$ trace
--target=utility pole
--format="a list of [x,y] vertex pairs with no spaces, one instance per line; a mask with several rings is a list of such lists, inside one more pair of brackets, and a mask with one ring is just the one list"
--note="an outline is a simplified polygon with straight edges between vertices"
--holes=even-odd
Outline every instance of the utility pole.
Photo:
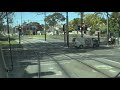
[[64,45],[66,45],[66,24],[63,24],[63,28],[64,36]]
[[22,27],[23,29],[22,24],[22,11],[21,13],[21,32],[23,32],[23,30]]
[[69,36],[68,23],[68,12],[66,12],[66,27],[67,39],[67,45],[69,48]]
[[7,23],[8,36],[9,46],[10,46],[10,50],[11,52],[11,48],[10,37],[9,25],[8,14],[6,11]]
[[12,55],[11,45],[10,41],[10,37],[9,24],[9,19],[8,21],[9,17],[8,19],[8,13],[6,12],[7,21],[7,25],[8,35],[9,46],[10,50],[10,57],[12,65],[11,63],[11,69],[7,71],[12,71],[13,70],[13,66]]
[[[44,19],[45,23],[45,42],[46,40],[46,21]],[[44,15],[46,19],[46,12],[44,12]]]
[[83,37],[83,27],[82,29],[83,25],[83,12],[81,12],[81,37]]
[[19,32],[19,46],[20,48],[21,40],[21,28],[19,24],[18,28]]
[[107,47],[109,44],[109,21],[108,18],[109,20],[108,13],[108,12],[106,12],[107,14]]

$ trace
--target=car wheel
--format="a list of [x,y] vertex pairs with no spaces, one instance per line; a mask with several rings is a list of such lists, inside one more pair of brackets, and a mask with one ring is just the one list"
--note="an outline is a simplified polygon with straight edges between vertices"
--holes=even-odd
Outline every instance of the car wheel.
[[99,47],[99,45],[96,46]]
[[96,45],[94,43],[93,48],[96,48]]
[[82,49],[83,47],[83,45],[80,45],[79,48]]

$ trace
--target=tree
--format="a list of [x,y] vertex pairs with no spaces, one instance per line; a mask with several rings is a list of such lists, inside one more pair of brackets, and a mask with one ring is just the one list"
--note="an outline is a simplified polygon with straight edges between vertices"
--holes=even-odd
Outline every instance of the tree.
[[90,31],[92,34],[96,31],[100,29],[100,25],[104,24],[103,23],[101,17],[100,17],[95,14],[88,14],[86,15],[85,16],[84,21],[85,25],[86,23],[87,25],[90,29]]
[[80,19],[78,18],[74,18],[73,20],[69,21],[69,31],[72,31],[77,30],[78,25],[80,25]]
[[37,33],[37,31],[43,31],[44,29],[44,25],[43,24],[39,25],[41,24],[37,22],[28,22],[30,23],[25,22],[22,24],[24,32],[26,32],[26,30],[35,30],[33,32]]
[[[108,12],[95,12],[95,14],[102,18],[102,22],[106,24],[106,30],[108,35],[107,35],[109,39],[109,30],[110,32],[109,27],[109,17],[112,15]],[[107,17],[107,19],[104,18]]]
[[13,23],[12,19],[13,21],[13,18],[14,12],[4,12],[0,12],[0,31],[3,27],[3,25],[4,21],[3,23],[4,19],[6,19],[6,13],[7,13],[8,17],[9,23]]
[[43,29],[41,25],[37,22],[32,22],[32,26],[35,26],[37,31],[43,31]]
[[74,18],[73,22],[72,22],[74,30],[77,29],[77,26],[80,25],[81,21],[79,18]]
[[69,27],[68,25],[69,30],[68,28],[69,31],[74,31],[75,29],[73,25],[73,20],[72,20],[70,21],[69,22]]
[[54,13],[51,15],[46,16],[45,20],[49,27],[53,27],[53,29],[55,25],[59,23],[57,22],[61,22],[65,21],[65,17],[60,13]]
[[120,31],[119,27],[120,29],[120,12],[113,12],[111,15],[110,20],[109,18],[110,22],[110,28],[111,32],[119,32]]

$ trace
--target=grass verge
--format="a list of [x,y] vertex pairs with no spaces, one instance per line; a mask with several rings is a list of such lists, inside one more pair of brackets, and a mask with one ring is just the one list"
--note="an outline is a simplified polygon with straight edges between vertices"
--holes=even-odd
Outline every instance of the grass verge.
[[[20,44],[14,40],[11,40],[10,43],[12,48],[22,48],[22,45],[18,45]],[[7,41],[0,41],[0,47],[7,48],[9,47],[9,42]]]

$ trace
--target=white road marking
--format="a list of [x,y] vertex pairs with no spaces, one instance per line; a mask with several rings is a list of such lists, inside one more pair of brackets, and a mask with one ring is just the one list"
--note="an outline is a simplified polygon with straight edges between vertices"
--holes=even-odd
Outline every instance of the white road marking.
[[55,68],[51,67],[48,69],[52,70]]
[[113,67],[106,65],[95,65],[96,68],[103,69],[109,69],[113,68]]
[[108,70],[111,72],[117,72],[114,70]]
[[71,62],[69,62],[61,62],[61,64],[67,64]]
[[57,63],[47,64],[42,64],[41,62],[41,65],[53,65]]
[[78,55],[83,55],[81,56],[89,55],[93,55],[95,54],[85,53],[78,53]]
[[99,60],[104,60],[115,63],[120,64],[120,62],[113,61],[108,59],[102,58],[94,58],[92,59]]
[[99,55],[115,55],[113,54],[96,54]]
[[39,66],[35,65],[28,65],[25,69],[26,72],[30,74],[38,72],[38,68],[37,67]]
[[54,68],[51,67],[52,70],[50,70],[50,68],[47,70],[50,71],[57,73],[54,75],[62,75],[62,72],[54,69]]
[[120,64],[120,63],[115,61],[110,60],[106,60],[112,62],[119,64]]
[[56,71],[56,75],[62,75],[62,72],[60,71]]

